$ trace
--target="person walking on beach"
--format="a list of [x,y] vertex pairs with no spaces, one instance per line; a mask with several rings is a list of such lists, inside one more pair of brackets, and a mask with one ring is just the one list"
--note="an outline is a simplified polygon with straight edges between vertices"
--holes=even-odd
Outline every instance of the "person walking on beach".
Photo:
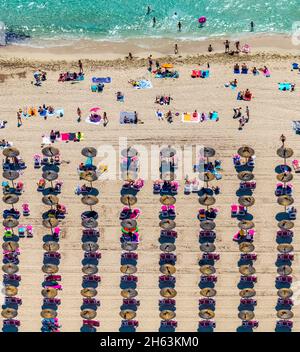
[[212,45],[210,43],[208,47],[208,52],[212,52],[213,50]]
[[177,55],[179,53],[178,44],[175,44],[174,49],[174,54]]
[[250,107],[246,106],[246,110],[247,122],[248,122],[250,118],[250,113],[249,108]]
[[152,72],[153,61],[152,56],[151,54],[148,58],[148,71],[151,72]]
[[255,22],[251,21],[250,26],[250,31],[253,32],[254,30],[254,23]]
[[21,114],[18,110],[17,115],[17,127],[23,126],[22,125],[22,119]]
[[80,108],[78,106],[77,111],[77,117],[78,115],[77,122],[80,123],[81,121],[82,113]]
[[236,51],[239,52],[240,52],[240,42],[238,41],[235,42]]
[[178,31],[181,32],[182,26],[182,24],[180,20],[178,23]]
[[225,49],[225,53],[229,53],[230,47],[230,43],[227,39],[224,43]]
[[157,26],[156,25],[156,17],[153,17],[153,27]]
[[105,111],[103,114],[103,119],[104,127],[106,127],[109,121],[108,120],[107,114]]
[[82,74],[83,74],[83,65],[81,61],[81,60],[78,61],[79,69],[79,73]]

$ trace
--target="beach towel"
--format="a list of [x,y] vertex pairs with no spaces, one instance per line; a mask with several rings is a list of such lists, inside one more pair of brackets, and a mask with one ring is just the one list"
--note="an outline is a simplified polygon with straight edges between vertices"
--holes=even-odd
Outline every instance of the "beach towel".
[[218,121],[219,119],[218,113],[217,112],[213,112],[210,117],[211,120],[214,121]]
[[93,122],[91,121],[89,115],[85,120],[86,123],[89,123],[95,125],[100,125],[101,124],[103,120],[101,118],[101,120],[97,122]]
[[210,75],[210,71],[208,70],[202,70],[201,73],[201,78],[208,78]]
[[242,69],[241,72],[241,74],[248,74],[248,69]]
[[133,112],[121,112],[120,115],[120,124],[132,124],[136,123],[135,113]]
[[92,80],[93,83],[107,83],[105,84],[111,83],[111,77],[93,77]]
[[69,133],[69,141],[74,141],[76,138],[76,133]]
[[298,63],[293,63],[292,66],[292,70],[298,70],[299,68],[299,67]]
[[193,123],[199,123],[200,121],[200,114],[198,113],[196,114],[192,113],[194,114],[188,113],[183,113],[182,116],[182,122]]
[[292,84],[290,83],[278,83],[278,89],[282,91],[287,91],[291,90],[292,86]]
[[42,145],[51,145],[51,142],[49,136],[43,136],[42,139]]
[[147,80],[140,80],[136,82],[139,83],[135,86],[133,87],[136,89],[151,89],[153,87],[151,82]]
[[69,139],[69,133],[61,133],[61,141],[68,141]]

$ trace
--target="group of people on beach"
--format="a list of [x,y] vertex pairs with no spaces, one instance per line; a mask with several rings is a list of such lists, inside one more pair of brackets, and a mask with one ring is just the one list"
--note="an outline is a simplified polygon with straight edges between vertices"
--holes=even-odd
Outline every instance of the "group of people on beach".
[[239,123],[239,127],[238,128],[239,130],[243,130],[243,128],[245,125],[245,124],[249,122],[250,118],[250,111],[248,106],[246,106],[245,112],[245,116],[242,112],[242,107],[238,107],[233,109],[234,112],[233,119],[238,119]]

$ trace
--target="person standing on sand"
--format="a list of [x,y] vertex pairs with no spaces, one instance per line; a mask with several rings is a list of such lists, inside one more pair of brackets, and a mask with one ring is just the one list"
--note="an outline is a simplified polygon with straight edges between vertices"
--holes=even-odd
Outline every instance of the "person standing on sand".
[[212,52],[213,50],[212,45],[210,43],[208,47],[208,52]]
[[250,113],[249,108],[250,107],[246,106],[246,110],[247,122],[248,122],[250,118]]
[[179,53],[178,44],[175,44],[174,49],[174,54],[177,55]]
[[78,106],[77,111],[77,117],[78,115],[77,121],[78,123],[81,122],[82,113],[80,108]]
[[152,72],[153,61],[152,56],[151,54],[148,58],[148,68],[149,72]]
[[240,42],[238,41],[235,42],[236,50],[238,52],[240,52]]
[[78,62],[79,69],[79,73],[82,74],[83,74],[83,65],[80,59]]
[[23,126],[22,125],[22,119],[21,114],[18,110],[17,115],[17,127]]
[[106,127],[109,121],[108,120],[107,114],[105,111],[103,114],[103,119],[104,127]]
[[229,53],[230,47],[230,43],[227,39],[224,43],[225,49],[225,53]]

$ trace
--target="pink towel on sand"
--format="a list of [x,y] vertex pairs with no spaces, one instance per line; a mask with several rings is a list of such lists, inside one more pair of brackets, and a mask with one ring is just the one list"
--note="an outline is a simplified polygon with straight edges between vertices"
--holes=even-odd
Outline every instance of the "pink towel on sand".
[[61,136],[61,140],[64,141],[68,141],[69,139],[69,133],[62,133]]

